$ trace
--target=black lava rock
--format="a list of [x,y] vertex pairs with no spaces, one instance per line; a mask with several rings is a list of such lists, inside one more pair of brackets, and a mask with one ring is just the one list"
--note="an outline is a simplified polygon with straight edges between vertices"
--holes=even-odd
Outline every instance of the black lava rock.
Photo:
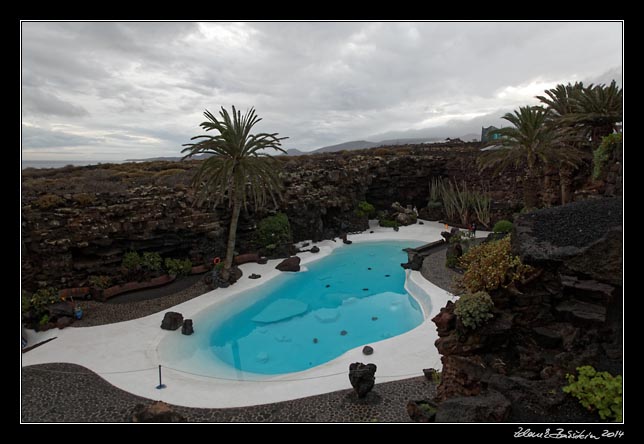
[[185,319],[183,322],[182,329],[181,331],[183,335],[192,335],[194,332],[193,325],[193,321],[190,319]]
[[161,328],[167,330],[176,330],[181,327],[182,327],[183,323],[183,318],[182,314],[175,312],[166,312],[162,321]]
[[372,355],[374,351],[374,349],[370,346],[364,346],[362,351],[364,355]]
[[356,392],[359,398],[364,398],[371,390],[375,384],[375,374],[377,367],[375,364],[371,363],[367,364],[359,363],[351,363],[349,369],[349,379],[352,386]]

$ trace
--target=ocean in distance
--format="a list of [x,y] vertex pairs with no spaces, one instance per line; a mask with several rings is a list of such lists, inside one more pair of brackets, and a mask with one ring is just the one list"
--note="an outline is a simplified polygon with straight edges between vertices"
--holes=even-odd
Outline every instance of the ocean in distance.
[[117,163],[115,164],[125,163],[125,161],[103,161],[81,160],[22,160],[22,169],[31,168],[62,168],[68,165],[79,166],[95,165],[100,164]]

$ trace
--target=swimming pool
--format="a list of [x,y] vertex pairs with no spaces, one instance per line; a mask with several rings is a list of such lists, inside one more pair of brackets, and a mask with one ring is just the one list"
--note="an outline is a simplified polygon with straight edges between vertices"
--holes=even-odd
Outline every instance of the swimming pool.
[[306,270],[296,273],[283,273],[256,288],[237,294],[230,300],[203,311],[194,317],[195,334],[191,336],[170,335],[159,345],[159,351],[165,362],[183,369],[211,373],[214,367],[228,369],[228,376],[240,372],[271,375],[307,370],[334,359],[351,349],[405,333],[423,323],[423,315],[417,301],[404,290],[405,272],[399,264],[407,260],[402,248],[419,246],[420,242],[404,241],[356,243],[338,248],[330,255],[307,265]]

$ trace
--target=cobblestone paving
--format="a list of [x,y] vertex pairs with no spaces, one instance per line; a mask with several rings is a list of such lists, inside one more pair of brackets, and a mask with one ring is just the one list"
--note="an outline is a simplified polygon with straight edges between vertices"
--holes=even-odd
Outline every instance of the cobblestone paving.
[[[117,301],[101,302],[92,300],[79,302],[84,312],[83,318],[74,322],[72,327],[85,327],[101,325],[141,318],[164,310],[208,292],[207,286],[203,283],[201,274],[193,285],[168,295],[168,288],[178,284],[174,283],[162,288],[145,290],[136,293],[142,298],[140,293],[146,293],[148,298],[143,300],[123,303],[117,303]],[[164,292],[157,298],[156,293]]]
[[450,292],[454,293],[454,279],[463,275],[448,268],[445,266],[447,245],[443,245],[435,249],[424,259],[422,267],[420,271],[423,277],[439,287]]
[[[423,377],[409,379],[377,384],[364,400],[358,400],[352,390],[344,390],[290,401],[240,408],[216,409],[193,408],[178,406],[171,406],[190,422],[411,422],[405,410],[408,400],[430,399],[435,396],[435,385]],[[53,363],[25,367],[22,371],[21,398],[21,417],[23,422],[130,422],[134,406],[139,403],[148,404],[153,401],[129,393],[117,388],[86,368],[73,364]]]

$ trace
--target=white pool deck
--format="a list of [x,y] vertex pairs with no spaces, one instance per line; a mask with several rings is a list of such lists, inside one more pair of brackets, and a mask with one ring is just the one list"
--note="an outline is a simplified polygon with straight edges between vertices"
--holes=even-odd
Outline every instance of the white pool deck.
[[[252,263],[241,265],[244,275],[238,283],[225,289],[217,289],[173,307],[143,318],[95,327],[55,329],[40,333],[26,330],[28,343],[32,345],[52,337],[57,338],[22,355],[22,366],[55,362],[73,363],[87,367],[115,386],[140,396],[182,406],[210,408],[238,407],[283,401],[351,388],[348,378],[348,367],[351,362],[376,363],[376,384],[422,375],[422,368],[441,368],[440,357],[434,345],[437,335],[436,329],[431,320],[450,299],[455,300],[451,294],[424,279],[418,271],[407,271],[406,288],[419,302],[423,310],[425,319],[421,325],[401,335],[370,344],[375,352],[369,356],[362,355],[362,345],[327,363],[302,372],[266,377],[261,381],[235,381],[191,375],[164,368],[162,376],[166,388],[158,390],[158,364],[163,365],[156,348],[167,335],[181,335],[180,330],[168,331],[159,329],[163,314],[168,311],[178,311],[186,318],[193,318],[197,313],[213,304],[220,304],[242,291],[258,286],[281,273],[274,268],[281,260],[272,260],[264,265]],[[424,221],[424,225],[417,224],[400,228],[398,232],[372,224],[373,233],[365,232],[347,237],[354,242],[393,240],[407,240],[427,243],[441,239],[440,232],[445,230],[444,224]],[[319,253],[300,253],[301,266],[326,256],[336,248],[351,248],[339,240],[333,241],[327,240],[316,244],[320,249]],[[252,273],[262,274],[262,279],[254,280],[246,278]],[[487,232],[477,232],[477,236],[485,236]]]

